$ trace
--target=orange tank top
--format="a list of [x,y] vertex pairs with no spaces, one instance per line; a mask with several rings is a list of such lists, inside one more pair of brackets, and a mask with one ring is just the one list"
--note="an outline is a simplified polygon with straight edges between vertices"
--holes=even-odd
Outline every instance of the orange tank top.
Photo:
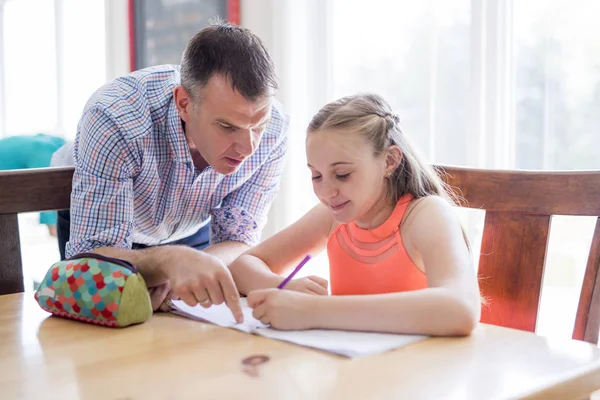
[[327,248],[330,267],[330,282],[332,295],[352,295],[375,294],[409,291],[427,287],[426,276],[413,262],[406,251],[401,238],[399,227],[413,195],[404,195],[398,202],[389,218],[379,227],[369,230],[362,229],[352,222],[338,226],[330,236]]

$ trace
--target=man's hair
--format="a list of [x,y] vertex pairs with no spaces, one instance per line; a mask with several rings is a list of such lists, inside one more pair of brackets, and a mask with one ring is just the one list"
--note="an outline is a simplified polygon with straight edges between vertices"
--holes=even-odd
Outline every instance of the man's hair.
[[196,34],[189,42],[184,51],[181,63],[181,84],[194,100],[198,94],[198,89],[206,85],[210,78],[216,74],[221,74],[229,80],[233,89],[249,100],[254,100],[270,94],[272,90],[277,89],[277,81],[272,60],[266,48],[260,39],[246,28],[225,23],[221,20],[216,20]]

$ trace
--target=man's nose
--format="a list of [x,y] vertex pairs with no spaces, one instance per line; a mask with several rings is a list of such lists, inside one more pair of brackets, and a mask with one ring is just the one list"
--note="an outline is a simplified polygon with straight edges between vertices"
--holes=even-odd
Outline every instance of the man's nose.
[[251,155],[254,150],[254,134],[252,130],[244,130],[240,135],[237,141],[236,145],[236,150],[243,155],[246,156]]

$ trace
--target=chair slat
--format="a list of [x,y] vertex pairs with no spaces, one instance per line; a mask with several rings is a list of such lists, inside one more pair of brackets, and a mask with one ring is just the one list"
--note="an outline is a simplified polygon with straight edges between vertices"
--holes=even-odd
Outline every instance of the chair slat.
[[480,286],[484,297],[489,297],[489,304],[482,308],[482,322],[535,332],[544,266],[550,223],[550,216],[491,211],[486,213],[479,265]]
[[598,218],[595,229],[582,286],[581,294],[576,316],[573,339],[582,340],[592,343],[598,343],[600,327],[600,218]]

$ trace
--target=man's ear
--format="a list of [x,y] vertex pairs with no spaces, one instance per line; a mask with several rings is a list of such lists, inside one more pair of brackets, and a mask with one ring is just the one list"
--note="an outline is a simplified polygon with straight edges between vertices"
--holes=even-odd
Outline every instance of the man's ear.
[[179,85],[174,88],[174,100],[180,117],[183,121],[188,122],[189,118],[189,114],[192,110],[192,101],[191,97],[186,89],[183,86]]
[[397,169],[400,164],[402,160],[403,155],[400,149],[397,145],[392,145],[388,147],[386,157],[386,164],[385,168],[386,176],[391,175]]

